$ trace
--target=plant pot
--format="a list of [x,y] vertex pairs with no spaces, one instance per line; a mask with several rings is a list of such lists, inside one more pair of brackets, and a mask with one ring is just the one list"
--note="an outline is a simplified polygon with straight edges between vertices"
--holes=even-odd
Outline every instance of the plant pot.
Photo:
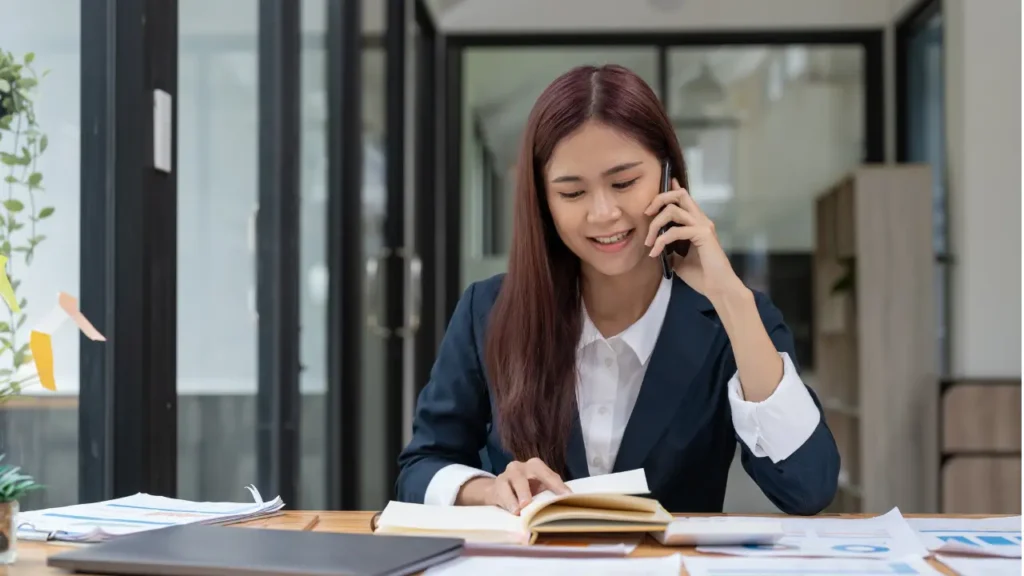
[[17,553],[17,539],[16,520],[19,509],[19,501],[12,501],[10,502],[0,502],[0,564],[12,564],[16,561]]

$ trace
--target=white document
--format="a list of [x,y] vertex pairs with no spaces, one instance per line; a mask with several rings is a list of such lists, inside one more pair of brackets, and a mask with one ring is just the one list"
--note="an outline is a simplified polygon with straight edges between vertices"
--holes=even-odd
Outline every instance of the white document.
[[941,576],[940,572],[928,565],[924,559],[919,557],[907,557],[902,559],[882,560],[878,559],[828,558],[730,558],[699,556],[685,556],[684,563],[689,576],[866,576],[883,576],[887,575],[900,576]]
[[651,536],[660,543],[667,546],[721,546],[767,544],[775,543],[786,534],[781,520],[769,518],[753,519],[749,521],[739,520],[733,521],[725,517],[678,517],[662,532],[650,532]]
[[464,545],[463,556],[504,556],[537,557],[586,558],[611,557],[626,557],[637,548],[637,543],[599,544],[593,544],[576,546],[564,545],[525,545],[479,542],[468,541]]
[[264,503],[256,488],[247,487],[254,500],[253,503],[194,502],[139,493],[135,495],[108,501],[22,512],[16,516],[18,538],[37,541],[54,540],[72,542],[98,542],[119,536],[181,524],[223,524],[261,517],[275,513],[285,506],[280,497]]
[[[815,557],[901,559],[910,556],[927,557],[928,551],[898,510],[894,509],[881,516],[859,519],[786,517],[781,519],[786,534],[774,544],[730,546],[698,546],[697,550],[702,552],[743,556],[772,557]],[[748,522],[757,518],[743,517],[723,517],[724,521]]]
[[463,557],[429,568],[424,574],[428,576],[561,576],[573,574],[584,574],[590,576],[678,576],[682,568],[681,556],[677,553],[669,556],[649,558],[627,558],[577,559],[549,558],[495,557]]
[[1022,563],[1020,559],[975,557],[961,557],[940,555],[935,558],[961,576],[1020,576],[1022,572]]
[[907,519],[908,524],[915,530],[926,547],[932,551],[949,553],[999,557],[1021,558],[1021,516],[1006,517],[974,518],[967,519],[957,518],[913,518]]

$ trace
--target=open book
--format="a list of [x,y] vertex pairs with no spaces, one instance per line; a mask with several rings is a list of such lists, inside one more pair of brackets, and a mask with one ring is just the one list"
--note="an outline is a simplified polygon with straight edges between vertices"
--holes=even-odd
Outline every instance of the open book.
[[638,495],[649,493],[644,470],[638,469],[632,471],[573,480],[565,483],[573,493],[559,496],[547,490],[534,496],[532,501],[516,515],[495,506],[435,506],[391,501],[375,521],[374,532],[380,534],[431,535],[462,538],[469,542],[532,544],[540,533],[609,533],[663,531],[673,518],[656,500]]

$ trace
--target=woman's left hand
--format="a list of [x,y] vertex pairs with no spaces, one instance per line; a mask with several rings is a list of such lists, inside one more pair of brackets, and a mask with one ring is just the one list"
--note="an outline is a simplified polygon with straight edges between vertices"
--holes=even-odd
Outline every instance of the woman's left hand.
[[[742,281],[738,278],[718,240],[713,222],[706,216],[686,190],[673,178],[673,189],[657,195],[644,213],[653,217],[645,243],[652,248],[650,257],[659,257],[667,244],[680,240],[690,240],[691,247],[685,259],[675,254],[673,267],[680,276],[709,299],[733,289],[743,287]],[[672,223],[678,224],[659,236],[661,228]]]

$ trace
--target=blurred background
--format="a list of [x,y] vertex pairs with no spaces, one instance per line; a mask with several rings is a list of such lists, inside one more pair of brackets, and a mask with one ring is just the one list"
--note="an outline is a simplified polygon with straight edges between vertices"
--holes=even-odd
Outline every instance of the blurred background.
[[[72,293],[108,342],[91,342],[68,326],[54,337],[57,392],[33,388],[0,406],[0,452],[48,487],[21,504],[24,510],[145,492],[202,500],[244,500],[249,483],[297,508],[379,509],[394,494],[395,458],[409,435],[411,411],[458,297],[469,283],[505,270],[511,235],[513,175],[522,128],[535,99],[554,78],[577,64],[618,63],[641,74],[665,102],[688,163],[691,192],[717,225],[723,245],[747,285],[770,294],[793,330],[803,377],[821,397],[844,460],[834,511],[1019,513],[1021,500],[1020,3],[1006,1],[922,0],[364,0],[0,0],[0,51],[11,54],[20,74],[41,75],[29,96],[48,146],[31,154],[44,183],[38,197],[54,214],[37,222],[40,238],[31,264],[11,258],[29,320],[12,332],[23,340],[59,290]],[[775,512],[735,459],[725,511]],[[0,130],[0,151],[20,155],[18,111],[9,129]],[[4,161],[3,176],[22,174],[23,166]],[[154,90],[169,95],[170,107],[155,106]],[[25,193],[5,180],[4,199]],[[0,84],[0,98],[21,87]]]

